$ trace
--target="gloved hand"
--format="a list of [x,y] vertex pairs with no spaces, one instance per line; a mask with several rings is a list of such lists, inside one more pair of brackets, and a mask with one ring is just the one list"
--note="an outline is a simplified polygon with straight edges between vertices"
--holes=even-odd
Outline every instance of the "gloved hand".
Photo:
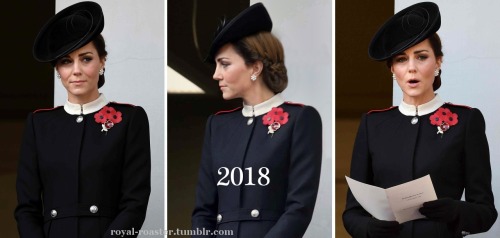
[[455,221],[458,218],[459,212],[460,201],[449,198],[442,198],[440,199],[423,203],[423,207],[418,210],[423,215],[432,220],[434,220],[447,223]]
[[368,222],[367,229],[368,233],[368,237],[373,238],[386,238],[395,237],[399,236],[400,231],[402,227],[397,221],[389,221],[379,220],[375,218],[373,218]]

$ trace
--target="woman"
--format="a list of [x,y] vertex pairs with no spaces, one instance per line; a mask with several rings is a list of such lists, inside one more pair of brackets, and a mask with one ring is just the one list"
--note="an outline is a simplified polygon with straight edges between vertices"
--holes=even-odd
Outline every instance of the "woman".
[[278,237],[302,237],[307,228],[313,213],[319,183],[322,151],[322,133],[320,116],[313,107],[285,102],[280,94],[288,84],[283,49],[279,40],[271,33],[272,23],[267,11],[260,2],[246,9],[228,23],[222,26],[211,46],[207,60],[217,65],[213,77],[218,83],[225,100],[239,98],[243,99],[243,107],[217,113],[209,117],[206,129],[196,194],[196,202],[192,217],[192,228],[196,231],[208,230],[208,233],[199,233],[193,237],[237,237],[241,238]]
[[[362,118],[355,143],[351,165],[351,177],[359,181],[384,188],[395,186],[430,174],[438,200],[425,202],[419,212],[427,218],[410,221],[399,225],[397,221],[384,221],[376,219],[364,210],[349,191],[343,218],[345,228],[354,237],[460,237],[464,234],[487,232],[497,218],[491,186],[491,172],[484,118],[478,109],[444,102],[435,92],[441,85],[441,67],[443,56],[440,38],[436,33],[440,26],[440,14],[437,4],[425,2],[413,5],[397,13],[382,26],[372,40],[369,49],[370,57],[378,61],[385,60],[403,93],[403,100],[398,107],[368,112]],[[466,201],[460,201],[464,189]]]
[[108,101],[98,90],[104,83],[104,68],[107,54],[104,39],[100,34],[104,26],[104,20],[101,7],[95,2],[81,2],[68,7],[61,11],[51,18],[41,30],[34,43],[34,58],[41,62],[50,62],[55,68],[56,74],[67,91],[68,97],[65,105],[50,109],[42,109],[29,114],[22,143],[20,160],[18,168],[17,187],[18,203],[15,213],[20,236],[29,238],[42,237],[115,237],[117,231],[140,229],[144,220],[150,192],[150,158],[149,129],[147,115],[141,107]]

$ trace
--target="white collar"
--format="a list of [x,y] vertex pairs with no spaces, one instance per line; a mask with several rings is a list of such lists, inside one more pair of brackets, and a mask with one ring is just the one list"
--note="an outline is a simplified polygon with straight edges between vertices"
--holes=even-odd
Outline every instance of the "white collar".
[[246,117],[254,117],[262,115],[270,111],[273,107],[277,107],[285,102],[280,93],[277,94],[271,98],[261,103],[254,106],[243,104],[242,114]]
[[424,104],[418,106],[407,104],[403,100],[399,106],[399,111],[403,114],[407,116],[419,116],[428,114],[436,110],[444,104],[444,101],[442,101],[439,95],[435,93],[435,97],[430,101]]
[[84,114],[84,115],[92,113],[97,111],[109,103],[109,102],[102,93],[96,100],[82,105],[80,104],[75,104],[68,101],[64,104],[64,109],[68,114],[73,115],[79,115]]

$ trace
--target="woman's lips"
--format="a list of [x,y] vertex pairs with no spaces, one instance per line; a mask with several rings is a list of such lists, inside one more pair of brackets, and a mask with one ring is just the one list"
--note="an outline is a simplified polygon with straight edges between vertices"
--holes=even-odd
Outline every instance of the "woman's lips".
[[69,83],[79,85],[87,81],[83,80],[75,80],[77,81],[72,81]]
[[417,87],[420,82],[420,80],[415,79],[411,79],[407,81],[407,84],[411,87]]

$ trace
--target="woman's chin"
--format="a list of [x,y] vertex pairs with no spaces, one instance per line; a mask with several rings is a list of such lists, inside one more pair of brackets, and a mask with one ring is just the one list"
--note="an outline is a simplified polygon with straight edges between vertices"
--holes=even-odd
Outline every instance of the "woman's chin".
[[227,93],[223,93],[222,96],[224,100],[230,100],[235,98],[235,96],[231,94]]

